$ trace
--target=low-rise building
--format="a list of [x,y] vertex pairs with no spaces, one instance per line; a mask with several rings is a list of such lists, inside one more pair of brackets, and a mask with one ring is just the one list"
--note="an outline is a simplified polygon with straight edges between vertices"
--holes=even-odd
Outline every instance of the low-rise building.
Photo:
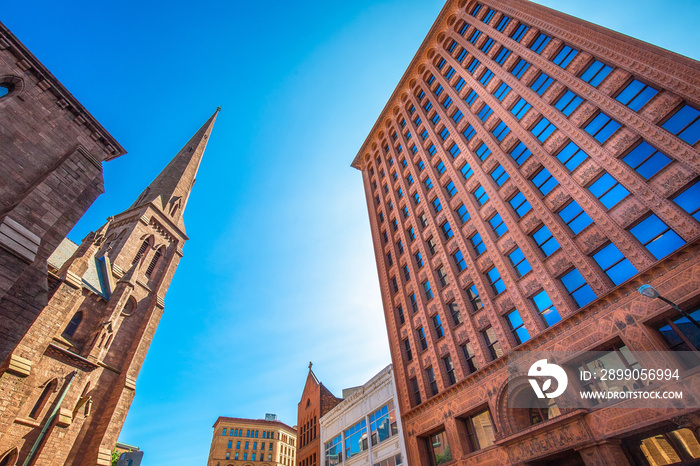
[[[276,420],[248,419],[229,417],[219,417],[215,423],[213,435],[207,466],[236,466],[252,463],[263,466],[294,466],[296,455],[296,429]],[[275,415],[267,414],[266,419],[276,419]]]
[[320,418],[320,431],[323,465],[328,466],[350,465],[393,466],[405,464],[406,453],[398,407],[396,389],[392,365],[389,365],[362,386],[349,389],[343,391],[344,400]]

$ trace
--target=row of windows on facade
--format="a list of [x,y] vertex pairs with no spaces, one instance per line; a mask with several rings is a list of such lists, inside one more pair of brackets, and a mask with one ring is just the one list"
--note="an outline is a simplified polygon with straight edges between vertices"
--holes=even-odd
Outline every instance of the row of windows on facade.
[[302,448],[309,443],[314,440],[317,436],[317,417],[315,416],[310,419],[301,426],[299,434],[300,448]]
[[298,461],[298,466],[317,466],[317,454],[314,452],[305,458]]
[[[667,164],[670,159],[644,142],[640,142],[625,158],[630,165],[648,175]],[[627,190],[608,174],[604,173],[600,178],[592,183],[590,188],[607,208],[627,195]],[[683,129],[679,134],[687,135],[697,133],[698,123],[696,110],[686,106],[674,115],[666,124],[677,129]],[[533,183],[545,195],[559,183],[544,169],[533,176]],[[588,157],[572,142],[557,155],[561,160],[571,166],[571,160],[579,161]],[[603,121],[599,114],[587,128],[591,134],[598,134],[603,127],[608,127],[608,121]],[[498,166],[491,174],[498,185],[502,184],[509,176],[502,166]],[[513,151],[516,160],[522,161],[523,154],[529,155],[529,150],[520,142]],[[482,185],[473,193],[479,204],[483,204],[488,198]],[[476,152],[484,160],[491,153],[483,142]],[[449,197],[455,196],[456,190],[452,181],[448,181],[445,188]],[[436,197],[432,202],[435,210],[439,211],[441,207],[440,200]],[[444,164],[441,160],[436,167],[439,173],[444,172]],[[534,125],[540,135],[539,129],[551,126],[547,123]],[[462,170],[465,176],[470,176],[472,172],[466,165]],[[528,207],[522,202],[528,202],[524,199],[518,205],[523,208],[516,211],[520,213]],[[427,189],[432,188],[432,183],[428,177],[425,182]],[[420,199],[418,193],[414,193],[414,202],[419,203]],[[633,82],[623,93],[626,92],[638,85]],[[412,184],[412,175],[408,175],[408,184]],[[408,216],[408,210],[404,207],[404,216]],[[521,192],[515,196],[524,198]],[[514,202],[520,200],[513,197]],[[397,178],[395,171],[392,175]],[[386,192],[389,186],[385,185]],[[504,126],[503,122],[498,126]],[[698,138],[689,140],[692,142]],[[541,80],[537,79],[536,84]],[[685,120],[680,122],[675,120]],[[401,192],[399,187],[399,196]]]
[[[243,444],[243,449],[247,449],[258,450],[258,442],[251,442],[245,441]],[[266,447],[266,443],[261,441],[260,447],[260,451],[264,451]],[[242,442],[237,440],[235,449],[241,449]],[[228,450],[232,448],[233,442],[232,440],[228,440],[227,446]],[[268,445],[269,452],[273,450],[273,444],[271,441]]]
[[[236,452],[233,453],[233,458],[231,458],[231,452],[225,452],[225,459],[232,459],[237,460],[250,461],[254,462],[257,461],[262,462],[266,461],[264,453],[258,453],[260,454],[253,453],[243,452],[244,453]],[[271,463],[273,455],[268,453],[267,457],[267,461]]]
[[[675,310],[671,313],[654,320],[648,327],[663,339],[669,349],[678,352],[680,364],[688,369],[700,365],[700,327],[696,324],[700,319],[700,308],[694,308],[690,313],[690,318],[678,315]],[[605,358],[605,366],[596,365],[595,361],[582,361],[580,368],[587,370],[598,367],[615,368],[613,355],[625,355],[625,368],[640,368],[628,348],[622,344],[610,343],[611,350]],[[530,339],[530,334],[516,310],[504,315],[516,346]],[[490,360],[495,360],[503,356],[504,352],[492,327],[488,326],[480,332],[484,347]],[[541,315],[547,325],[555,323],[560,317],[545,292],[542,292],[534,298],[538,309],[546,309]],[[465,375],[472,374],[479,369],[471,342],[467,341],[459,345],[465,365]],[[449,354],[441,357],[444,368],[444,386],[448,387],[456,383],[452,358]],[[430,397],[437,395],[439,391],[433,367],[427,367],[424,371]],[[586,391],[599,390],[609,390],[614,381],[605,383],[595,378],[585,383],[583,387]],[[408,379],[413,395],[413,405],[423,402],[417,377]],[[422,352],[428,348],[424,329],[420,326],[416,331],[416,337]],[[409,340],[405,338],[403,353],[406,361],[411,361],[413,357]],[[436,336],[444,335],[437,320],[436,327]]]
[[393,400],[383,406],[340,433],[324,444],[325,458],[325,466],[336,466],[343,463],[343,451],[346,461],[368,450],[367,424],[369,423],[369,436],[373,447],[399,433]]
[[[245,436],[243,433],[244,429],[240,428],[230,428],[222,427],[222,436],[226,436],[228,431],[229,436],[238,437],[257,438],[259,437],[265,439],[275,439],[275,433],[272,431],[263,431],[247,429],[245,431]],[[277,432],[277,439],[280,440],[280,432]],[[246,446],[248,443],[246,441]]]

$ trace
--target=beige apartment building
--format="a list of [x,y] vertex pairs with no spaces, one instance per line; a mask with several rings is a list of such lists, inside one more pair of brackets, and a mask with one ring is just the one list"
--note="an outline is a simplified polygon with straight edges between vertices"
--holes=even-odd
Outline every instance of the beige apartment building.
[[267,414],[265,419],[248,419],[228,417],[219,417],[215,423],[213,435],[207,466],[246,466],[250,465],[271,466],[294,466],[295,462],[296,442],[297,430],[277,420],[275,414]]

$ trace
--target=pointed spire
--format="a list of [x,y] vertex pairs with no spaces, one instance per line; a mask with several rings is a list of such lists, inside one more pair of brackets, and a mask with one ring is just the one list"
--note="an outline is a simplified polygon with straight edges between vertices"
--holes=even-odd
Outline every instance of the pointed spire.
[[151,203],[173,219],[174,223],[183,226],[182,215],[188,199],[212,129],[221,107],[217,107],[216,111],[141,194],[131,208]]

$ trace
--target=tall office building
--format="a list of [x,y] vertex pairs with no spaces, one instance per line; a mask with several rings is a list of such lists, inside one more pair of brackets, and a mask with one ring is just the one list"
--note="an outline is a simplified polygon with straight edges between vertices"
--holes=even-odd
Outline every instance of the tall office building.
[[[352,164],[362,172],[410,465],[433,465],[459,459],[460,464],[674,464],[700,457],[700,413],[691,409],[649,409],[625,402],[590,403],[579,409],[560,409],[553,399],[534,408],[509,408],[509,392],[507,355],[514,351],[578,351],[580,358],[561,362],[574,372],[580,367],[636,368],[655,367],[645,351],[676,350],[699,351],[699,330],[668,303],[638,294],[639,285],[650,284],[700,321],[700,182],[700,66],[698,62],[530,2],[519,0],[448,0]],[[693,372],[676,357],[666,361],[687,383]],[[535,397],[524,376],[521,395]],[[603,355],[588,361],[586,350],[601,350]],[[581,390],[601,388],[595,380]]]

